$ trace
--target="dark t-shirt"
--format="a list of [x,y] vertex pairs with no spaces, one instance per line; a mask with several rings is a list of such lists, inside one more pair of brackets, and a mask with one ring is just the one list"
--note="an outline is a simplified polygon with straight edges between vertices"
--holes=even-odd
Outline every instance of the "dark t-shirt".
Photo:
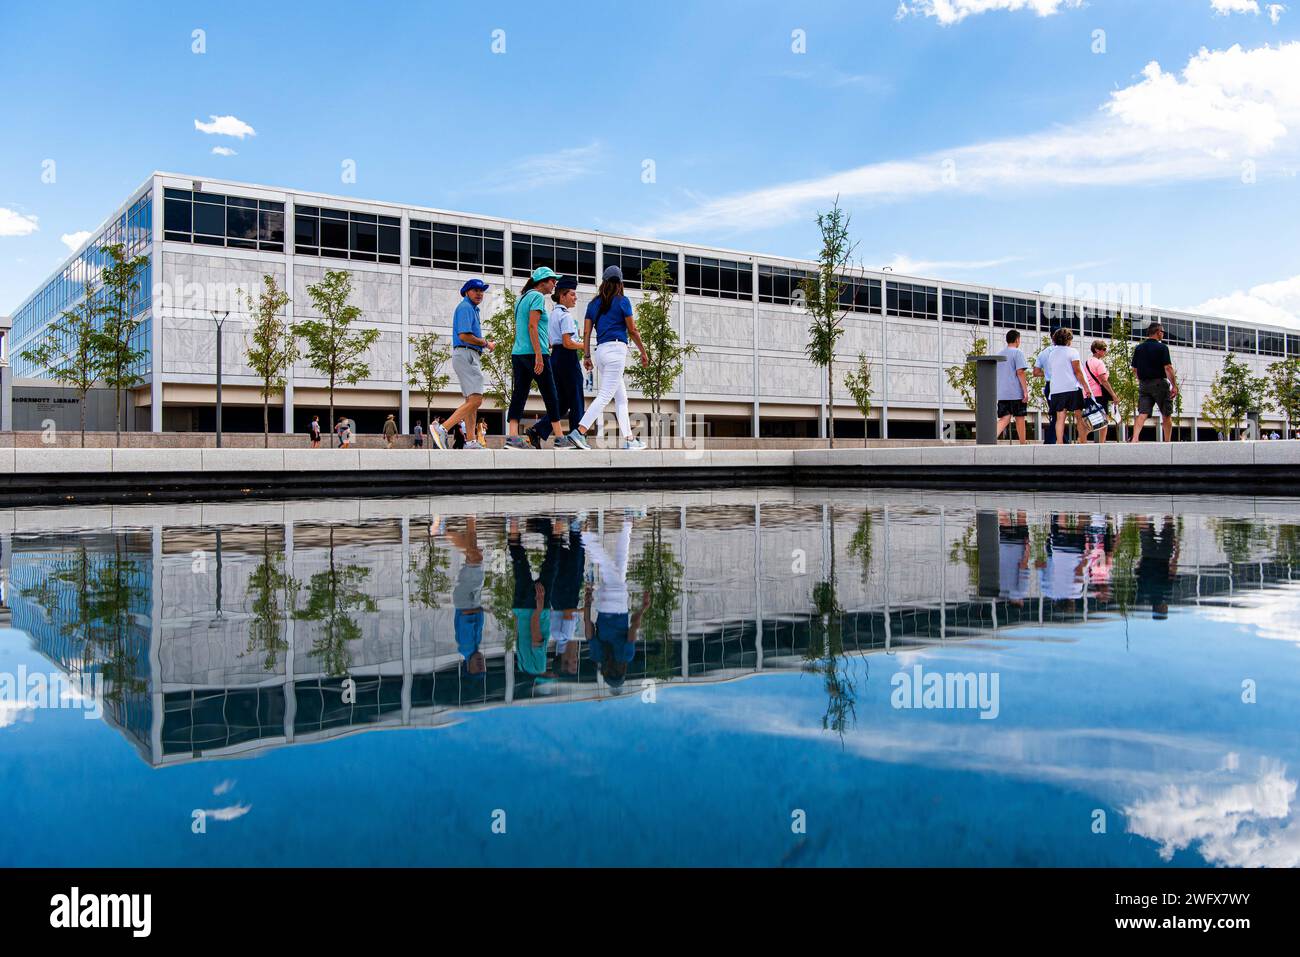
[[1165,379],[1165,367],[1172,364],[1169,348],[1162,342],[1154,339],[1148,338],[1136,347],[1133,353],[1131,364],[1137,371],[1139,380]]

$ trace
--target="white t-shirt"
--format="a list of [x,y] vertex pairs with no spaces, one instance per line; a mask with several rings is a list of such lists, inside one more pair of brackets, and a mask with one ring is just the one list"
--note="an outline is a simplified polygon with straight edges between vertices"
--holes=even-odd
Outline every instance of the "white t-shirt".
[[1080,354],[1074,347],[1062,346],[1052,346],[1039,355],[1036,363],[1043,371],[1050,385],[1050,394],[1053,395],[1081,390],[1080,385],[1073,368],[1073,363],[1080,361]]

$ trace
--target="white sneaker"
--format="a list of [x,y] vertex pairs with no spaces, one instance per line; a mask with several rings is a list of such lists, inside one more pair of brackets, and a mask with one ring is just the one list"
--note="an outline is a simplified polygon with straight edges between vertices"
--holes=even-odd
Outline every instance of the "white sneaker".
[[639,439],[635,438],[625,441],[622,447],[624,450],[637,451],[645,450],[647,448],[646,444]]
[[485,447],[476,441],[467,441],[462,449],[467,450],[481,450]]

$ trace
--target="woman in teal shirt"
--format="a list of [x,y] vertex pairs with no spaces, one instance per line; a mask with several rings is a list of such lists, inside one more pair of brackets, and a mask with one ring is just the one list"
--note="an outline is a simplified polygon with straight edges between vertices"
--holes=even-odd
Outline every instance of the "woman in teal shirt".
[[[547,296],[551,294],[560,276],[548,267],[539,267],[532,273],[515,306],[515,338],[512,353],[512,395],[507,416],[508,437],[504,446],[509,449],[524,450],[541,447],[541,443],[552,434],[551,423],[560,419],[556,389],[550,362]],[[527,432],[531,443],[519,435],[519,424],[531,387],[536,382],[546,410],[546,417]],[[554,442],[554,448],[573,448],[572,443],[563,435]]]

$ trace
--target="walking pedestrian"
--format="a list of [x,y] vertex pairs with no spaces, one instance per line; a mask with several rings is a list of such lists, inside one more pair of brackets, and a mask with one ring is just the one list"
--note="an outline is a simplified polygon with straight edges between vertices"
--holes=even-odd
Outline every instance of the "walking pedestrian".
[[424,433],[422,424],[422,420],[417,420],[412,431],[414,448],[419,449],[423,448],[424,442]]
[[[461,288],[462,299],[454,312],[452,334],[452,366],[456,373],[464,401],[445,421],[431,426],[430,433],[434,445],[441,449],[448,449],[448,431],[464,422],[471,437],[475,431],[478,411],[483,401],[484,378],[481,366],[481,355],[484,350],[491,352],[495,349],[495,342],[482,337],[480,306],[489,286],[483,280],[476,278],[468,281]],[[465,447],[480,447],[471,441]]]
[[[552,432],[551,423],[559,419],[558,404],[549,353],[549,324],[545,297],[554,291],[556,283],[562,277],[548,267],[542,266],[533,271],[515,306],[515,339],[512,351],[512,396],[507,415],[507,449],[524,450],[539,448]],[[545,409],[545,416],[527,432],[528,440],[519,435],[519,424],[533,383],[537,384]],[[572,443],[561,435],[555,442],[555,448],[572,448]]]
[[[633,435],[630,424],[624,374],[630,337],[639,350],[642,367],[649,365],[649,357],[637,329],[631,304],[624,294],[622,270],[612,264],[604,270],[598,296],[587,307],[584,325],[584,347],[588,357],[592,355],[591,336],[596,333],[595,364],[599,377],[598,394],[577,425],[569,434],[569,438],[578,448],[591,449],[586,437],[592,424],[598,420],[608,403],[613,399],[624,450],[643,450],[646,444]],[[593,365],[589,358],[583,363],[589,370]]]
[[310,444],[310,448],[319,448],[322,436],[319,415],[313,417],[309,426]]
[[1100,406],[1107,419],[1096,430],[1098,444],[1105,444],[1109,429],[1109,419],[1112,403],[1118,403],[1118,397],[1109,381],[1109,373],[1104,360],[1107,352],[1107,344],[1102,340],[1094,340],[1091,346],[1091,355],[1083,367],[1090,389],[1089,393]]
[[388,448],[393,448],[395,438],[397,434],[397,427],[394,414],[389,414],[386,419],[382,429],[385,442]]
[[1083,415],[1084,395],[1088,387],[1082,372],[1079,353],[1071,344],[1074,335],[1069,328],[1059,328],[1052,335],[1053,346],[1040,355],[1034,375],[1046,378],[1050,384],[1048,405],[1054,428],[1056,444],[1064,444],[1067,418],[1073,412],[1078,430],[1078,440],[1083,441],[1088,432],[1087,422]]
[[1020,347],[1020,332],[1013,329],[1005,333],[1007,346],[998,353],[1006,360],[997,364],[998,388],[998,421],[997,434],[999,439],[1014,418],[1019,442],[1023,445],[1027,443],[1026,420],[1029,397],[1027,374],[1028,362]]
[[567,277],[558,281],[552,298],[555,303],[549,318],[549,327],[552,369],[555,381],[559,411],[570,431],[576,428],[584,412],[583,386],[584,372],[580,358],[583,344],[579,337],[577,324],[570,310],[577,304],[577,281]]
[[1163,434],[1165,442],[1172,441],[1173,433],[1174,402],[1179,392],[1176,375],[1168,347],[1164,342],[1164,329],[1158,321],[1151,321],[1146,330],[1147,338],[1133,350],[1131,364],[1139,385],[1138,413],[1136,417],[1131,442],[1138,443],[1147,419],[1155,408],[1159,408],[1162,416]]

